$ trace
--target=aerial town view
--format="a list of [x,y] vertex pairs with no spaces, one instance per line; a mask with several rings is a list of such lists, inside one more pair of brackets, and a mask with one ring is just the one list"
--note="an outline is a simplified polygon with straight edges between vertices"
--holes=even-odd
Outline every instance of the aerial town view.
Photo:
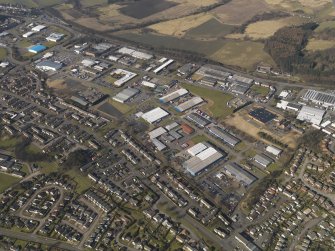
[[0,251],[61,251],[117,251],[335,251],[335,1],[329,0],[0,0]]

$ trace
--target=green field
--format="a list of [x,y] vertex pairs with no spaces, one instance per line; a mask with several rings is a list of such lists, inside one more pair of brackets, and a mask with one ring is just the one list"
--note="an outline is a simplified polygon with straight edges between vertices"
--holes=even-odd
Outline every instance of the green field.
[[70,176],[77,184],[76,190],[79,194],[88,189],[91,187],[92,187],[93,183],[89,178],[78,170],[72,169],[70,170],[65,172],[65,174]]
[[335,27],[335,21],[324,21],[326,22],[322,22],[315,30],[317,32],[321,32],[325,30],[326,29],[334,29]]
[[21,142],[21,138],[13,137],[4,136],[0,138],[0,149],[7,150],[9,151],[14,150],[15,146]]
[[8,174],[0,173],[0,193],[2,193],[3,192],[14,184],[18,182],[19,182],[20,179],[9,175]]
[[2,4],[5,3],[18,4],[22,4],[26,6],[26,7],[33,8],[41,8],[50,6],[62,3],[63,2],[65,2],[62,0],[0,0],[1,5]]
[[203,142],[210,142],[210,140],[206,135],[200,134],[202,135],[197,135],[192,138],[191,141],[195,144]]
[[126,104],[121,103],[113,100],[111,99],[110,98],[109,102],[112,106],[122,113],[124,114],[129,113],[132,111],[134,107],[132,105]]
[[4,60],[7,56],[7,50],[4,48],[0,48],[0,60]]
[[267,87],[262,86],[258,85],[253,85],[251,89],[253,91],[257,93],[262,96],[266,96],[269,92],[269,88]]
[[41,168],[42,168],[41,170],[43,173],[48,174],[50,173],[59,171],[59,167],[57,163],[57,162],[53,161],[55,162],[37,162],[36,164]]
[[214,117],[217,119],[221,120],[225,118],[231,114],[233,110],[234,109],[227,107],[227,102],[231,100],[233,97],[232,95],[224,93],[220,91],[209,89],[201,86],[197,86],[189,84],[182,84],[183,87],[187,89],[192,93],[205,99],[208,103],[204,106],[207,111]]
[[211,59],[222,63],[228,65],[237,66],[249,70],[254,70],[257,64],[262,63],[266,65],[276,66],[270,55],[265,52],[263,48],[265,48],[263,44],[259,42],[243,41],[230,41],[225,43],[225,44],[222,48],[211,55]]
[[148,45],[158,48],[168,48],[187,51],[193,52],[204,55],[208,56],[214,53],[221,48],[224,44],[224,42],[216,40],[214,41],[201,41],[189,39],[179,38],[174,37],[170,36],[166,36],[150,34],[125,33],[119,33],[115,35],[125,39]]

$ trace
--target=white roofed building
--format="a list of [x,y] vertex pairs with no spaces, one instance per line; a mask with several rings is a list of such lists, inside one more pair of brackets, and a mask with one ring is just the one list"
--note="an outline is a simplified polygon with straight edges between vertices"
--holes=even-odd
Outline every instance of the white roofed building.
[[148,122],[148,123],[152,123],[151,124],[161,120],[169,115],[169,113],[163,109],[159,107],[156,108],[147,112],[142,115],[142,118]]
[[320,125],[322,121],[323,117],[325,113],[325,110],[317,108],[307,106],[303,106],[299,113],[297,117],[298,120],[309,122],[315,125]]

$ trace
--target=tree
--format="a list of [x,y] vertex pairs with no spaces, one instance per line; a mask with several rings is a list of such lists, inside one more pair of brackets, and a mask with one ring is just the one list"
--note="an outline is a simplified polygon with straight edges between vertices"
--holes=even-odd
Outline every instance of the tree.
[[69,169],[75,168],[78,169],[84,165],[90,162],[91,158],[91,154],[90,151],[81,149],[79,149],[69,154],[67,159],[66,160],[63,164],[63,167]]

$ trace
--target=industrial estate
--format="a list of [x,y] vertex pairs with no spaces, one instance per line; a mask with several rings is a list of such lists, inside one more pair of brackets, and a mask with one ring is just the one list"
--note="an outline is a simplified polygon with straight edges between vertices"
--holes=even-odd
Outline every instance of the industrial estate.
[[335,250],[335,115],[335,90],[305,83],[292,83],[256,76],[230,69],[216,63],[185,60],[117,40],[88,35],[56,17],[38,10],[15,5],[1,6],[0,43],[0,250],[183,250],[187,251],[234,250],[288,250],[292,251],[323,250]]

